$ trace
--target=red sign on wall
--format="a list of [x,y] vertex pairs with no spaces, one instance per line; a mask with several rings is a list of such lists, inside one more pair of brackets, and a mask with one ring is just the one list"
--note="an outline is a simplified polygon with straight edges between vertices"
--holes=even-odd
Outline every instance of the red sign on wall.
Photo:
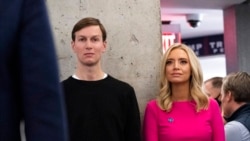
[[169,47],[170,46],[175,43],[180,43],[181,41],[181,35],[180,33],[166,32],[164,34],[163,32],[162,39],[163,53],[164,54]]

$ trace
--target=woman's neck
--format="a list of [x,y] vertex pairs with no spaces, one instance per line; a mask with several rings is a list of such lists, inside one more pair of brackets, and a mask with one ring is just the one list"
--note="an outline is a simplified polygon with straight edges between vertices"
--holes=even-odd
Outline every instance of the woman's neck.
[[172,93],[172,96],[171,97],[173,101],[188,101],[192,99],[191,96],[189,87],[189,83],[188,85],[184,85],[183,84],[179,85],[172,85],[171,89]]

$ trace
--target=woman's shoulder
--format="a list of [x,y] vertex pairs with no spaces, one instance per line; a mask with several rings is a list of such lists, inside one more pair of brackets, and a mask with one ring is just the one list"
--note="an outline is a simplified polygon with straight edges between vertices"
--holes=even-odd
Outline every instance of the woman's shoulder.
[[210,109],[219,108],[219,104],[217,102],[214,98],[209,97],[209,105]]
[[153,100],[149,100],[147,104],[147,108],[154,109],[159,109],[159,107],[156,99],[151,99]]
[[213,98],[211,97],[207,98],[209,99],[209,103],[215,105],[217,104],[218,105],[217,101]]
[[147,105],[156,105],[157,102],[156,99],[152,99],[148,101]]
[[148,113],[155,113],[155,114],[159,112],[160,111],[161,111],[160,107],[159,107],[156,99],[151,99],[153,100],[149,100],[146,106],[145,112]]

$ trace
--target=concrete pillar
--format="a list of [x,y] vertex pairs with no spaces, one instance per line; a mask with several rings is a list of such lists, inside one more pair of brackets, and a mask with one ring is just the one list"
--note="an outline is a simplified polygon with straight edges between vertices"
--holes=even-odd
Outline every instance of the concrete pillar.
[[224,43],[225,47],[226,67],[227,73],[239,71],[245,71],[250,72],[250,67],[249,63],[250,57],[250,4],[240,4],[239,5],[235,5],[228,8],[224,9]]
[[148,100],[154,98],[158,89],[159,72],[160,68],[160,61],[162,53],[160,6],[160,0],[69,0],[48,0],[47,3],[52,26],[57,49],[58,59],[60,66],[60,75],[61,81],[73,74],[75,67],[75,58],[70,46],[71,38],[71,31],[75,23],[79,20],[84,17],[92,16],[100,19],[106,28],[108,33],[107,41],[108,45],[107,50],[103,58],[103,67],[106,72],[119,79],[127,82],[132,85],[135,89],[140,108],[141,116],[143,116],[145,106]]

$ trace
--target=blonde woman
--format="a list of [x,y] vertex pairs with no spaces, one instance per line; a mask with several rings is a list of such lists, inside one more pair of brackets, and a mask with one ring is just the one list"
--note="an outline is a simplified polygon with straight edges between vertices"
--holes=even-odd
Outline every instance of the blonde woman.
[[160,85],[160,90],[156,99],[149,102],[146,107],[144,121],[144,140],[147,141],[225,141],[225,136],[222,118],[220,112],[220,108],[214,99],[208,97],[202,90],[203,77],[201,68],[197,57],[191,48],[183,44],[178,43],[171,46],[166,52],[163,57],[162,63]]

